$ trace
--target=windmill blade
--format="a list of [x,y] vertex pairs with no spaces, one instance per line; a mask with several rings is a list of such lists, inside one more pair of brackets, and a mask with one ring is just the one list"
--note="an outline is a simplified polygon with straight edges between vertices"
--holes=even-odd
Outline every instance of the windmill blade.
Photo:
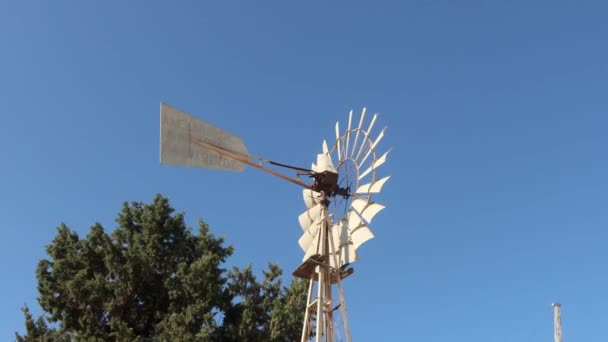
[[303,196],[306,207],[310,209],[311,208],[316,205],[320,203],[322,197],[320,193],[309,189],[304,189],[303,192]]
[[203,148],[193,143],[193,139],[204,141],[241,155],[247,156],[248,152],[243,142],[240,138],[164,103],[161,103],[160,114],[160,163],[181,166],[187,166],[234,171],[241,171],[246,167],[244,163],[235,160],[221,155],[217,152]]
[[298,242],[300,246],[303,250],[305,253],[309,249],[314,239],[318,238],[317,237],[322,220],[323,219],[319,218],[313,222],[309,227],[302,235],[298,241]]
[[349,210],[347,218],[349,233],[350,234],[356,230],[360,227],[370,224],[374,217],[385,207],[379,204],[375,203],[371,203],[367,204],[364,204],[364,207],[355,209],[354,207]]
[[366,226],[362,226],[356,229],[350,234],[354,249],[357,250],[362,244],[371,239],[375,237],[374,236],[370,229]]
[[332,172],[337,173],[337,171],[331,159],[331,156],[327,153],[317,154],[317,172],[329,171]]
[[324,154],[328,154],[329,152],[328,146],[326,140],[323,140],[322,147],[322,151]]
[[348,124],[346,132],[346,138],[344,150],[344,157],[345,159],[348,158],[349,139],[350,137],[351,129],[351,125],[353,112],[352,109],[349,113]]
[[362,123],[363,123],[366,112],[366,108],[363,108],[359,123],[358,127],[356,131],[355,138],[353,143],[353,147],[351,157],[354,156],[355,149],[357,145],[358,138],[360,134],[362,127]]
[[355,262],[358,260],[358,256],[356,250],[353,245],[349,243],[345,245],[340,248],[340,266],[346,264],[350,263]]
[[391,176],[387,176],[383,178],[373,182],[362,185],[357,189],[356,193],[360,194],[365,193],[378,193],[381,191],[382,187],[390,177]]
[[302,234],[302,235],[298,241],[298,243],[301,248],[305,253],[307,252],[315,237],[307,233]]
[[339,121],[337,121],[335,126],[336,142],[336,150],[337,152],[338,160],[342,160],[341,154],[340,137],[339,125]]
[[[378,116],[378,115],[376,112],[373,116],[369,126],[366,132],[368,136],[369,136]],[[358,152],[355,158],[353,159],[358,160],[363,150],[369,143],[367,140],[362,141],[362,142]]]
[[313,239],[305,253],[303,260],[304,262],[312,256],[319,253],[319,246],[320,234],[317,234]]
[[333,246],[335,249],[336,253],[341,246],[347,244],[349,239],[348,224],[346,221],[341,221],[331,226],[330,232],[332,240]]
[[360,162],[358,162],[359,165],[363,165],[371,153],[375,148],[378,143],[380,142],[384,135],[384,133],[387,128],[388,127],[384,127],[374,142],[372,143],[367,152],[363,158]]
[[331,267],[337,267],[339,264],[339,258],[340,250],[341,238],[343,230],[340,223],[331,226],[329,232],[328,246],[329,256],[329,263]]
[[299,223],[304,232],[306,232],[311,225],[312,225],[315,220],[321,216],[321,204],[318,204],[303,213],[298,217]]
[[[351,211],[353,211],[354,216],[359,216],[368,224],[370,224],[372,220],[385,206],[372,202],[368,202],[364,200],[359,199],[355,199],[351,205]],[[356,229],[360,222],[358,224],[355,217],[352,218],[352,225],[351,222],[351,213],[349,213],[349,227],[352,229]]]
[[362,219],[359,213],[358,213],[354,210],[349,210],[347,218],[348,226],[349,227],[353,227],[353,228],[357,227],[362,223]]
[[[319,253],[319,246],[321,226],[323,222],[327,220],[327,217],[322,216],[319,210],[319,214],[313,222],[305,229],[303,234],[300,238],[298,242],[300,246],[305,252],[304,261],[313,255]],[[320,203],[317,207],[321,208]]]
[[359,177],[358,179],[361,180],[366,176],[372,172],[372,171],[377,169],[380,166],[385,163],[387,156],[390,151],[390,150],[386,152],[385,152],[382,156],[373,162],[371,166],[366,169]]

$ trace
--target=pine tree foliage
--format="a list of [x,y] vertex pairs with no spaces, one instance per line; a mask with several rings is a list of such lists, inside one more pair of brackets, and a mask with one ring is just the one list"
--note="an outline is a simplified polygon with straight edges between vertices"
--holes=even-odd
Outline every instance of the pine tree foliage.
[[289,341],[298,340],[306,298],[306,283],[295,279],[287,288],[281,284],[282,271],[278,265],[270,264],[262,273],[262,280],[257,278],[250,265],[242,269],[234,268],[228,271],[222,267],[234,249],[225,245],[224,240],[213,235],[208,225],[199,219],[196,235],[186,226],[183,213],[175,213],[167,198],[157,195],[150,204],[139,202],[125,203],[118,215],[116,229],[108,234],[100,224],[94,224],[84,239],[62,223],[58,228],[56,236],[46,249],[49,258],[40,261],[37,268],[39,303],[45,314],[35,321],[28,308],[24,308],[26,331],[24,336],[16,335],[17,341]]

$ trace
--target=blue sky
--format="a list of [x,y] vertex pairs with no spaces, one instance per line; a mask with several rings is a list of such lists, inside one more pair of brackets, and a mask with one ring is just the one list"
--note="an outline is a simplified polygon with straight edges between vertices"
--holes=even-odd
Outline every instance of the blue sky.
[[84,236],[95,221],[110,231],[123,200],[150,201],[157,192],[169,196],[174,207],[185,212],[192,227],[200,216],[237,249],[229,264],[243,266],[251,262],[258,271],[269,261],[279,262],[288,276],[301,260],[297,217],[304,209],[299,188],[253,169],[239,173],[161,166],[158,159],[159,102],[167,102],[242,137],[251,153],[297,165],[309,165],[319,151],[322,139],[332,137],[335,120],[345,121],[349,110],[380,112],[379,123],[390,126],[379,149],[394,148],[380,173],[393,176],[377,200],[388,207],[374,219],[375,238],[362,247],[355,274],[344,282],[352,334],[356,341],[552,341],[552,301],[563,303],[564,338],[569,341],[606,340],[608,272],[608,209],[608,159],[608,85],[607,4],[599,1],[418,1],[390,2],[303,2],[102,1],[16,1],[0,3],[0,98],[3,110],[0,131],[0,209],[3,237],[0,241],[3,274],[0,340],[13,340],[13,331],[24,331],[21,305],[28,304],[37,314],[35,268],[61,221]]

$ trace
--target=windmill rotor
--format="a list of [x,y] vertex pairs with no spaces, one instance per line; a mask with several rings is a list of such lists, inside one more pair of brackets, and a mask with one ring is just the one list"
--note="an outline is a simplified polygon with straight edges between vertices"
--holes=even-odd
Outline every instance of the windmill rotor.
[[[372,219],[385,207],[373,201],[372,197],[379,193],[390,176],[379,178],[377,171],[385,163],[389,150],[379,156],[375,149],[383,138],[386,126],[376,137],[371,134],[378,115],[374,114],[369,124],[364,128],[366,112],[363,108],[357,127],[352,127],[353,112],[349,112],[347,128],[341,133],[339,121],[335,126],[335,139],[330,148],[325,140],[322,144],[322,153],[317,156],[317,163],[312,165],[312,170],[322,174],[332,174],[333,191],[313,191],[316,189],[304,189],[303,193],[307,211],[300,215],[299,223],[304,232],[298,243],[305,253],[304,260],[320,252],[317,235],[320,231],[318,226],[327,219],[330,226],[329,232],[331,249],[329,262],[332,267],[339,268],[358,260],[358,248],[364,243],[374,237],[369,227]],[[324,218],[320,208],[324,204],[329,208]]]

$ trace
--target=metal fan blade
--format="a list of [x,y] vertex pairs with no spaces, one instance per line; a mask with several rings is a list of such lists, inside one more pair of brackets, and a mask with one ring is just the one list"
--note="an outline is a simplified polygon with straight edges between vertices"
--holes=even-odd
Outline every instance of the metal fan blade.
[[332,172],[337,173],[337,171],[331,159],[330,155],[326,153],[322,153],[317,155],[317,166],[318,172],[328,171]]
[[343,245],[348,243],[348,238],[349,240],[348,233],[348,222],[344,221],[340,221],[339,223],[333,225],[331,231],[335,250],[337,251],[338,248]]
[[322,197],[320,193],[309,189],[304,189],[303,192],[303,196],[306,207],[310,209],[311,208],[316,205],[321,201]]
[[365,170],[359,177],[358,179],[361,180],[370,173],[374,170],[375,170],[384,163],[385,163],[386,159],[387,156],[390,151],[390,150],[386,152],[382,155],[382,156],[375,161],[374,161],[372,165]]
[[378,116],[378,113],[375,113],[373,116],[369,126],[366,132],[369,134],[371,134],[371,132]]
[[192,139],[196,139],[210,143],[230,151],[247,156],[248,152],[242,140],[238,137],[166,104],[161,103],[160,114],[160,163],[181,166],[188,166],[235,171],[243,171],[245,164],[224,156],[218,153],[193,144]]
[[342,266],[347,263],[353,262],[358,260],[356,249],[350,239],[348,232],[349,229],[346,221],[342,221],[333,225],[330,230],[330,240],[329,253],[330,258],[329,263],[331,267],[337,268]]
[[[369,136],[378,116],[378,115],[376,112],[373,116],[369,126],[366,132],[368,136]],[[363,141],[355,158],[353,159],[358,160],[365,146],[367,146],[368,141]]]
[[302,213],[298,218],[299,222],[299,223],[304,232],[306,232],[311,225],[315,220],[321,216],[321,204],[319,204]]
[[355,228],[359,226],[362,223],[362,219],[359,213],[355,210],[349,210],[347,218],[348,226],[348,227]]
[[319,238],[320,234],[316,234],[318,235],[313,239],[305,253],[303,260],[304,261],[305,261],[312,256],[319,253]]
[[340,264],[343,265],[349,263],[355,262],[358,260],[358,256],[355,248],[352,243],[351,245],[350,243],[345,245],[340,248]]
[[332,226],[329,232],[330,233],[329,246],[329,258],[330,266],[335,267],[339,267],[340,246],[344,243],[344,244],[348,243],[347,226],[341,222]]
[[[359,199],[355,199],[352,203],[352,209],[355,210],[358,215],[368,224],[370,224],[372,220],[381,210],[385,208],[384,206],[377,203],[372,202],[368,202],[364,200]],[[351,222],[349,221],[349,227],[352,229],[356,229],[358,225],[351,225]],[[356,223],[356,218],[353,218],[353,223]],[[350,213],[349,215],[349,219],[350,221]]]
[[355,138],[353,143],[353,147],[351,155],[351,157],[354,156],[355,151],[357,144],[358,138],[360,134],[362,127],[362,123],[363,123],[366,112],[366,108],[363,108],[358,127],[356,131]]
[[314,237],[309,234],[305,233],[299,238],[298,243],[299,245],[304,252],[307,252],[309,247],[312,242],[314,238]]
[[339,122],[336,122],[335,128],[336,140],[336,148],[338,159],[338,160],[342,160],[341,154],[340,139]]
[[359,248],[362,244],[371,239],[375,236],[373,234],[367,226],[361,226],[353,231],[350,236],[355,250]]
[[346,159],[348,158],[349,140],[351,131],[351,127],[353,111],[351,110],[349,113],[348,124],[346,132],[346,138],[344,150],[344,159]]
[[379,142],[380,142],[384,135],[384,133],[387,128],[388,127],[384,127],[376,139],[369,148],[367,152],[363,158],[360,162],[358,162],[359,165],[363,165],[371,153],[375,148]]
[[310,246],[312,242],[317,236],[322,220],[318,219],[312,224],[311,224],[307,231],[303,233],[298,242],[303,251],[306,252]]
[[382,187],[390,177],[391,176],[388,176],[373,182],[362,185],[357,189],[356,193],[378,193],[381,191]]

